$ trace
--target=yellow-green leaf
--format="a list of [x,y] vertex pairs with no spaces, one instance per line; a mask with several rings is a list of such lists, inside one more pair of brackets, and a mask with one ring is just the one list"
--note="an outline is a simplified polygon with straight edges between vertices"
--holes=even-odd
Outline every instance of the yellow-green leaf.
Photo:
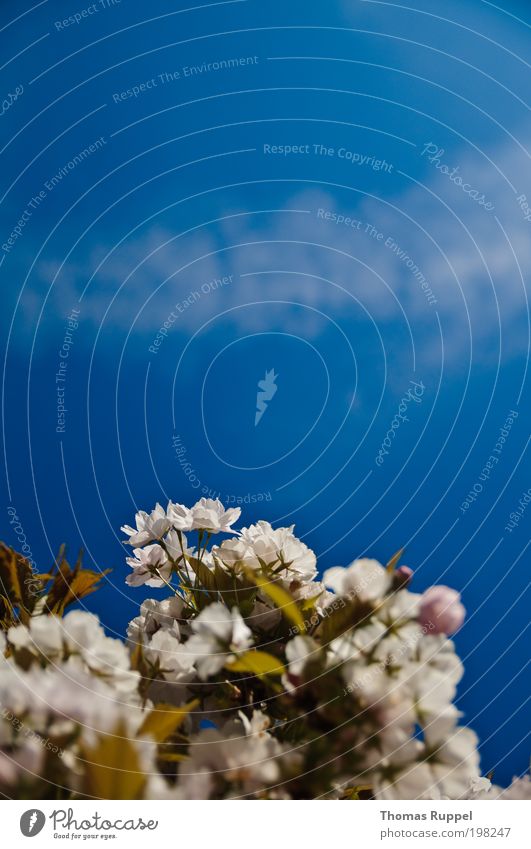
[[305,613],[314,609],[321,595],[322,594],[315,594],[317,595],[302,600],[300,604],[300,608],[303,613]]
[[402,548],[396,552],[391,558],[386,565],[386,569],[388,573],[393,573],[395,569],[405,550],[405,548]]
[[372,785],[357,785],[350,787],[346,788],[343,793],[343,798],[346,800],[359,800],[360,798],[359,794],[363,791],[370,792],[372,791]]
[[195,573],[196,577],[196,586],[189,586],[196,602],[200,609],[204,608],[211,600],[210,596],[217,599],[218,590],[214,571],[203,562],[197,558],[187,556],[187,561]]
[[252,570],[247,570],[247,577],[255,583],[265,595],[269,597],[286,618],[296,625],[301,633],[305,631],[305,624],[303,616],[295,601],[289,593],[277,583],[268,580]]
[[82,568],[82,551],[79,555],[73,569],[64,556],[65,549],[62,545],[56,561],[52,583],[46,594],[45,610],[50,613],[54,613],[58,615],[63,615],[65,608],[78,600],[83,598],[97,590],[101,581],[111,570],[94,571]]
[[279,676],[284,673],[285,668],[281,661],[269,653],[257,650],[251,650],[239,656],[238,658],[227,665],[227,669],[236,672],[249,672],[259,677],[273,675]]
[[169,704],[161,703],[155,706],[151,712],[147,715],[138,732],[136,737],[150,737],[160,743],[167,739],[172,733],[178,729],[190,711],[195,710],[199,705],[199,700],[196,699],[186,704],[178,707]]
[[86,569],[82,569],[74,574],[69,585],[69,591],[64,600],[63,605],[65,606],[81,599],[96,591],[100,587],[98,586],[104,577],[112,571],[109,569],[98,572]]
[[17,616],[23,624],[27,623],[36,603],[41,587],[38,577],[33,573],[31,565],[27,559],[4,543],[0,543],[0,592],[3,600],[0,606],[0,616],[6,627],[17,622]]
[[325,645],[343,633],[354,628],[363,623],[367,622],[373,612],[373,608],[370,603],[356,600],[346,602],[339,598],[343,603],[335,607],[330,604],[331,612],[324,616],[315,633],[323,644]]
[[187,760],[189,756],[185,754],[181,753],[170,752],[158,753],[158,760],[165,762],[174,763],[178,763]]
[[95,746],[83,749],[81,753],[84,770],[83,795],[103,799],[142,799],[146,777],[140,766],[138,751],[133,741],[129,740],[124,726],[120,724],[112,734],[105,734],[100,736]]

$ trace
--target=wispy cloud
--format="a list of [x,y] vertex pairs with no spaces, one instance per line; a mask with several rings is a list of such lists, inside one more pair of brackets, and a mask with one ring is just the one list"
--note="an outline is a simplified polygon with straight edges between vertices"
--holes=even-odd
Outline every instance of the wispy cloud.
[[[170,332],[189,335],[210,320],[229,322],[243,332],[256,332],[281,323],[284,330],[314,337],[325,331],[329,316],[347,326],[364,321],[410,323],[422,356],[440,357],[439,318],[445,333],[445,359],[458,361],[469,347],[470,334],[478,351],[493,356],[501,332],[505,351],[518,353],[527,347],[527,304],[524,282],[531,268],[531,222],[526,221],[516,197],[524,193],[531,198],[531,184],[523,185],[525,155],[510,142],[485,156],[464,154],[454,161],[466,179],[492,200],[494,210],[488,213],[424,158],[424,183],[417,183],[402,174],[406,189],[384,198],[368,197],[347,189],[308,188],[286,198],[282,211],[264,214],[228,213],[215,225],[177,237],[164,228],[152,228],[115,246],[103,243],[82,262],[42,261],[22,302],[30,325],[53,279],[47,311],[61,315],[73,305],[84,290],[82,319],[110,329],[114,327],[147,337],[156,333],[175,305],[210,282],[232,274],[231,285],[211,288],[188,309],[180,310]],[[339,215],[355,220],[360,225],[338,220]],[[289,304],[304,304],[305,308],[289,309]]]

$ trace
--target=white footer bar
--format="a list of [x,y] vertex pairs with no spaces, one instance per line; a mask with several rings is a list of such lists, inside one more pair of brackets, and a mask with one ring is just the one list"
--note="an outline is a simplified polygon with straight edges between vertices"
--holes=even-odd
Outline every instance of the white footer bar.
[[163,840],[167,846],[205,847],[229,846],[235,849],[279,849],[290,846],[328,849],[345,849],[405,846],[409,848],[477,846],[505,848],[531,846],[530,825],[531,801],[413,802],[236,801],[232,802],[210,801],[96,801],[52,802],[4,801],[0,809],[3,845],[10,848],[30,845],[36,849],[52,846],[93,843],[127,847],[154,845]]

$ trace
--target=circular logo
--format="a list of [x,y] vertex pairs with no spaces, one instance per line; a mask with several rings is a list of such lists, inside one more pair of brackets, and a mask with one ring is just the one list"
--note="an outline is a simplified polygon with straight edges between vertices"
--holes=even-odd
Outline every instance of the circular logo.
[[43,828],[45,824],[46,818],[45,814],[41,811],[37,809],[30,809],[23,813],[20,819],[20,829],[23,835],[27,837],[32,837],[38,834]]

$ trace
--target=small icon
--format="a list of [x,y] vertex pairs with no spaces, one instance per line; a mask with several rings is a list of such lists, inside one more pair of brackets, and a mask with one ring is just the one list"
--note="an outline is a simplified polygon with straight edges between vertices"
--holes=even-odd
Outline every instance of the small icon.
[[37,809],[31,809],[22,814],[20,821],[20,829],[23,835],[27,837],[32,837],[37,835],[41,831],[45,824],[46,820],[45,814],[41,811]]
[[278,388],[275,382],[278,376],[274,371],[274,369],[265,372],[265,378],[257,382],[258,389],[256,402],[255,427],[257,426],[266,410],[269,402],[272,400]]

